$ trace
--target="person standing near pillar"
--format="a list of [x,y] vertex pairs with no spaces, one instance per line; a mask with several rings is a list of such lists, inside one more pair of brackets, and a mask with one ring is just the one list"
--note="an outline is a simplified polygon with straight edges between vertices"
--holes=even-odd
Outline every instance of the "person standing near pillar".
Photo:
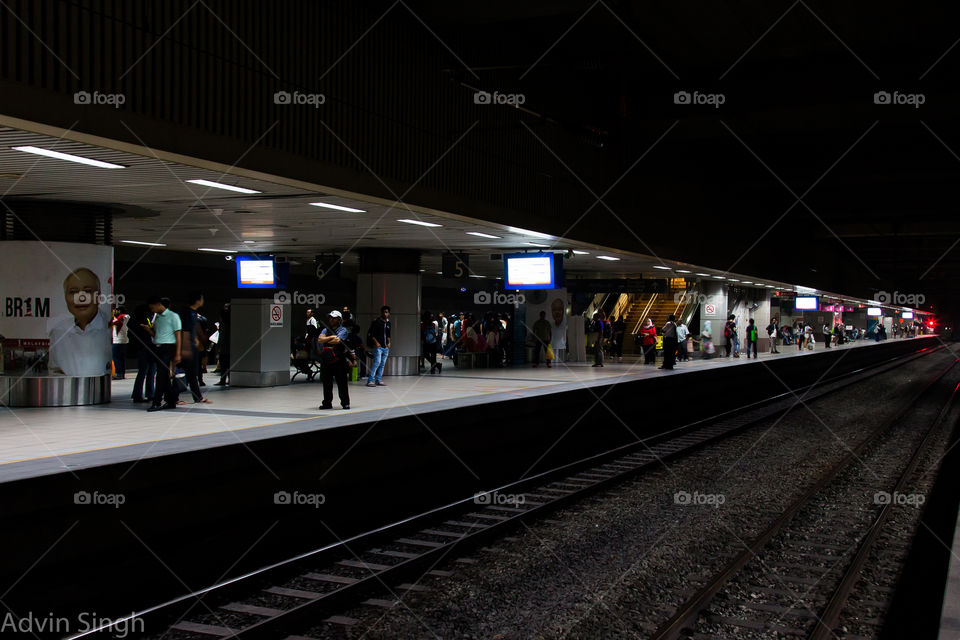
[[533,358],[533,367],[538,368],[540,361],[540,355],[542,351],[545,355],[546,363],[548,368],[552,367],[551,360],[546,357],[548,347],[551,343],[552,339],[552,329],[549,322],[546,319],[546,311],[540,311],[539,318],[532,326],[533,342],[534,347]]
[[770,353],[779,353],[776,343],[779,337],[778,320],[775,316],[766,328],[766,331],[770,339]]
[[380,309],[380,316],[374,319],[368,332],[368,346],[372,351],[373,361],[366,387],[386,386],[382,381],[382,377],[391,342],[390,307],[385,305]]
[[672,370],[675,364],[677,347],[678,340],[677,327],[674,314],[669,314],[666,322],[662,329],[663,343],[663,355],[664,359],[660,369],[668,370]]
[[340,402],[344,410],[350,410],[347,368],[348,364],[352,365],[354,358],[353,353],[347,348],[346,344],[349,338],[349,331],[342,325],[343,317],[340,311],[335,310],[330,312],[328,319],[328,327],[324,328],[316,340],[320,351],[321,371],[321,377],[323,388],[323,400],[319,410],[332,409],[333,381],[336,380]]
[[112,330],[112,356],[114,367],[114,373],[113,380],[125,379],[125,364],[129,339],[128,333],[130,317],[122,306],[113,309],[113,316],[111,322],[109,323]]

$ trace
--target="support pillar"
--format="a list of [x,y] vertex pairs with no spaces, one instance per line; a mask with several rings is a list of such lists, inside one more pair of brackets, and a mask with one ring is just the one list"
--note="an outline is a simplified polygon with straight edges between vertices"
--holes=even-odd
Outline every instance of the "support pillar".
[[419,250],[393,249],[362,249],[360,253],[360,271],[357,278],[356,321],[361,325],[361,335],[365,338],[371,323],[380,313],[380,308],[386,305],[391,307],[391,346],[384,375],[419,375],[418,358],[420,354],[421,277],[420,272],[420,254]]

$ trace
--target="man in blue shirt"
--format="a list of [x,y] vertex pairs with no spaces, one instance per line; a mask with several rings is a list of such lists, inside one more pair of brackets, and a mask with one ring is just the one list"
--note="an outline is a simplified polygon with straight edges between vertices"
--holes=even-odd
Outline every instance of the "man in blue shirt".
[[348,349],[346,345],[349,334],[348,329],[342,325],[343,317],[340,311],[334,310],[328,316],[328,327],[324,328],[317,339],[318,347],[320,352],[321,372],[321,377],[323,388],[323,402],[318,408],[324,410],[332,408],[333,380],[336,379],[341,406],[346,410],[350,410],[347,369],[348,361],[352,364],[354,360],[353,352]]
[[147,411],[158,411],[164,409],[174,409],[177,405],[177,394],[172,382],[175,368],[180,361],[182,323],[179,315],[169,309],[169,299],[153,296],[148,301],[149,308],[156,316],[152,325],[141,325],[152,337],[157,358],[157,377],[153,402]]

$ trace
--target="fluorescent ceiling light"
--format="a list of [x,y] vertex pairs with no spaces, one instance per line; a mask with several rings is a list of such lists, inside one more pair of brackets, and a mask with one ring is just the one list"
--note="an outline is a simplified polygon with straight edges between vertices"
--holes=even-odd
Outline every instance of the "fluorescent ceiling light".
[[729,281],[734,282],[739,282],[739,280],[737,279],[729,278]]
[[753,281],[743,281],[742,284],[753,284]]
[[127,240],[123,240],[120,242],[128,244],[156,247],[163,247],[168,245],[162,243],[158,243],[141,241]]
[[714,275],[713,278],[717,279],[721,279],[722,280],[726,278],[723,276],[718,275]]
[[530,242],[526,242],[525,244],[541,248],[549,248],[550,245],[547,245],[538,243]]
[[472,232],[465,232],[469,235],[485,238],[492,239],[499,239],[502,237],[498,236],[480,232],[470,231]]
[[610,261],[618,261],[621,259],[619,258],[610,256],[600,255],[596,257],[598,259]]
[[589,252],[580,250],[573,250],[573,253],[577,255],[589,255]]
[[773,285],[764,285],[768,288],[774,288]]
[[655,269],[666,270],[671,270],[671,268],[666,266],[660,265],[653,265],[654,270]]
[[398,219],[397,221],[399,222],[416,225],[427,227],[439,227],[443,226],[439,224],[410,219]]
[[312,202],[308,204],[313,206],[326,208],[341,211],[355,213],[362,213],[367,211],[359,209],[321,202]]
[[198,248],[198,251],[233,254],[238,252],[234,250],[232,250],[214,248]]
[[708,277],[709,277],[710,274],[706,273],[696,273],[697,276]]
[[251,240],[246,240],[245,239],[244,244],[255,244],[255,241]]
[[113,169],[126,168],[122,165],[92,159],[81,156],[54,151],[33,146],[18,146],[12,148],[16,150],[57,159],[69,161],[101,168],[108,168]]
[[689,270],[681,269],[677,269],[678,274],[679,273],[683,273],[688,274],[692,272]]
[[485,276],[476,274],[470,274],[469,277],[474,278],[485,278]]
[[507,230],[514,233],[540,238],[547,239],[553,239],[553,236],[547,234],[515,227],[507,227]]
[[221,189],[246,194],[255,194],[262,193],[259,191],[236,186],[202,179],[193,179],[185,181],[186,182],[208,187]]

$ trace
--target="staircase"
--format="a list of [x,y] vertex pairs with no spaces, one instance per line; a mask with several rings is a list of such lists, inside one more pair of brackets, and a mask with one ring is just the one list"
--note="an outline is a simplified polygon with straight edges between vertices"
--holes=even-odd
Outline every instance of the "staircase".
[[633,294],[625,307],[624,319],[628,333],[637,333],[645,318],[649,316],[657,328],[663,327],[669,314],[680,314],[685,306],[684,302],[678,303],[675,298],[675,290],[660,294]]

